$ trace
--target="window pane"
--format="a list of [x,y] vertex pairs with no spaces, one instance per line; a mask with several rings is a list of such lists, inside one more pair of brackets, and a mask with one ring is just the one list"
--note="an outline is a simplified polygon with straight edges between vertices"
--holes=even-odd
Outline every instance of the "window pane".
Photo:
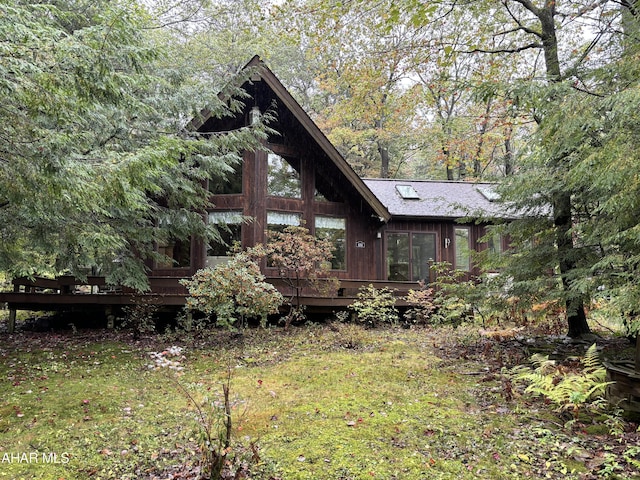
[[320,202],[342,202],[344,201],[339,189],[332,180],[324,178],[319,172],[316,172],[315,179],[315,185],[314,200]]
[[[290,226],[299,226],[301,223],[301,214],[297,213],[283,212],[267,211],[267,228],[268,232],[267,237],[267,242],[271,241],[270,237],[271,237],[270,233],[276,232],[283,233],[286,228]],[[268,258],[267,265],[271,267],[274,266],[272,260]]]
[[415,281],[422,280],[429,280],[429,270],[432,262],[435,261],[436,253],[436,248],[435,233],[414,233],[412,236],[412,257],[411,261],[412,269],[412,276],[411,280]]
[[167,257],[164,261],[158,261],[157,266],[161,268],[171,268],[190,267],[190,240],[186,240],[170,239],[167,244],[158,246],[158,253]]
[[[209,245],[207,252],[207,257],[221,257],[228,256],[229,248],[236,242],[241,243],[241,232],[242,214],[238,211],[218,211],[216,212],[209,212],[208,217],[210,224],[216,224],[218,227],[218,232],[220,237],[220,241],[212,241]],[[208,258],[207,262],[210,267],[213,260]]]
[[233,172],[227,174],[225,178],[220,178],[210,179],[208,183],[209,191],[215,194],[242,194],[242,174],[243,166],[242,162],[239,162],[233,166]]
[[455,268],[464,271],[469,271],[471,266],[470,257],[469,228],[455,228]]
[[396,185],[396,189],[397,191],[403,199],[408,199],[419,200],[420,197],[412,185]]
[[492,254],[498,254],[502,252],[502,238],[500,234],[494,233],[489,237],[488,244],[488,248]]
[[288,226],[299,226],[301,222],[301,214],[297,213],[268,211],[267,214],[267,220],[268,230],[274,230],[281,231]]
[[325,239],[329,240],[334,247],[331,263],[333,270],[346,270],[346,220],[343,218],[315,216],[315,233],[317,238]]
[[267,188],[267,194],[271,196],[294,198],[301,198],[301,183],[299,171],[300,169],[300,163],[298,159],[286,158],[269,152],[268,157]]
[[409,233],[389,233],[387,236],[387,279],[393,281],[405,281],[409,280]]
[[242,212],[238,211],[215,211],[208,213],[208,220],[210,224],[238,224],[242,223]]

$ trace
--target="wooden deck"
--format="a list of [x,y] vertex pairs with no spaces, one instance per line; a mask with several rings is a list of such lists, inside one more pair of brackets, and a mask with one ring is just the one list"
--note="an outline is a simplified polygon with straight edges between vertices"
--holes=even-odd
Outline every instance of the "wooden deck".
[[[179,283],[180,277],[149,277],[150,292],[142,294],[123,287],[114,287],[106,284],[104,277],[94,277],[90,276],[85,279],[80,279],[70,276],[63,276],[51,279],[37,277],[33,279],[21,278],[13,280],[13,292],[0,292],[0,303],[5,303],[10,310],[9,331],[13,331],[15,324],[15,314],[16,310],[41,311],[64,311],[72,308],[77,309],[87,308],[107,310],[137,303],[141,296],[153,298],[153,302],[163,307],[177,309],[186,303],[187,289]],[[394,291],[398,298],[397,305],[401,307],[406,306],[404,297],[410,289],[418,288],[418,282],[402,282],[359,280],[341,280],[339,288],[333,295],[323,296],[304,292],[300,299],[301,304],[307,306],[307,311],[317,313],[327,313],[346,308],[357,298],[357,293],[362,286],[371,284],[378,289],[386,287]],[[294,293],[280,278],[267,278],[267,280],[278,288],[286,298],[291,298]]]

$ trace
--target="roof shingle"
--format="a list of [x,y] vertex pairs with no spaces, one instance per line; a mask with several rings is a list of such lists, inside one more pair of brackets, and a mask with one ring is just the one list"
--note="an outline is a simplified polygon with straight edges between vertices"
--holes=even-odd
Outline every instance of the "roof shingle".
[[[504,218],[511,218],[514,214],[509,214],[504,204],[497,202],[497,195],[494,190],[495,184],[489,183],[481,183],[446,181],[382,179],[364,179],[365,183],[383,205],[385,205],[391,215],[395,217],[446,218],[456,219],[465,217]],[[419,199],[409,198],[402,198],[396,186],[411,186],[418,195]]]

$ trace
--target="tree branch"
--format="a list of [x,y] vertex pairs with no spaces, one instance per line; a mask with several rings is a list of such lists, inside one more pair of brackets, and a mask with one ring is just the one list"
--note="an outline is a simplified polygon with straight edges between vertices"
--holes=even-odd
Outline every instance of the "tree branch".
[[519,24],[519,26],[509,30],[501,31],[503,32],[498,32],[493,35],[494,37],[501,36],[505,36],[511,33],[514,33],[520,31],[524,31],[525,33],[529,33],[539,37],[541,36],[540,33],[527,27],[521,26]]
[[604,98],[607,96],[606,95],[590,91],[583,87],[578,86],[577,82],[572,87],[573,89],[582,93],[584,93],[594,97],[600,98]]
[[[638,11],[635,7],[636,2],[627,0],[620,0],[613,3],[619,3],[619,4],[627,9],[633,17],[637,18],[639,15]],[[601,0],[603,3],[607,0]]]
[[539,49],[543,47],[543,45],[537,42],[532,42],[532,43],[518,47],[511,48],[493,49],[484,49],[478,48],[461,53],[484,53],[488,54],[507,53],[516,53],[521,52],[525,50],[532,49]]
[[[579,18],[588,13],[605,4],[611,0],[599,0],[595,2],[587,5],[582,8],[574,15],[574,19]],[[626,6],[631,10],[633,10],[633,5],[626,0],[622,0],[620,3],[621,5]],[[616,3],[618,2],[613,2]]]
[[521,22],[511,10],[506,0],[503,3],[503,4],[509,15],[512,19],[517,25],[517,28],[510,31],[505,32],[505,34],[514,32],[520,30],[535,36],[539,38],[543,38],[541,33],[530,28],[522,24]]
[[[518,3],[537,17],[540,17],[541,13],[541,10],[536,7],[530,0],[510,0],[512,1]],[[508,8],[508,7],[507,3],[509,0],[503,0],[503,4]]]

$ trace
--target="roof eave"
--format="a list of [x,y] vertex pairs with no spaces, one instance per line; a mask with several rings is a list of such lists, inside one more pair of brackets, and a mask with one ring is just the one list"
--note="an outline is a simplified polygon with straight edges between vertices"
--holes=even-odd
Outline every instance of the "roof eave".
[[[378,199],[351,167],[306,112],[288,91],[276,76],[256,54],[242,69],[255,68],[258,76],[252,76],[250,80],[257,81],[262,78],[295,117],[309,134],[319,145],[332,161],[351,183],[379,218],[386,223],[391,219],[391,215],[386,207]],[[199,116],[194,118],[188,123],[186,129],[197,130],[211,117],[211,111],[205,108],[201,111]]]
[[258,67],[260,76],[274,92],[310,135],[351,183],[379,218],[386,222],[390,221],[391,215],[388,210],[378,199],[351,167],[328,139],[270,69],[265,65],[259,57],[255,56],[245,67]]

